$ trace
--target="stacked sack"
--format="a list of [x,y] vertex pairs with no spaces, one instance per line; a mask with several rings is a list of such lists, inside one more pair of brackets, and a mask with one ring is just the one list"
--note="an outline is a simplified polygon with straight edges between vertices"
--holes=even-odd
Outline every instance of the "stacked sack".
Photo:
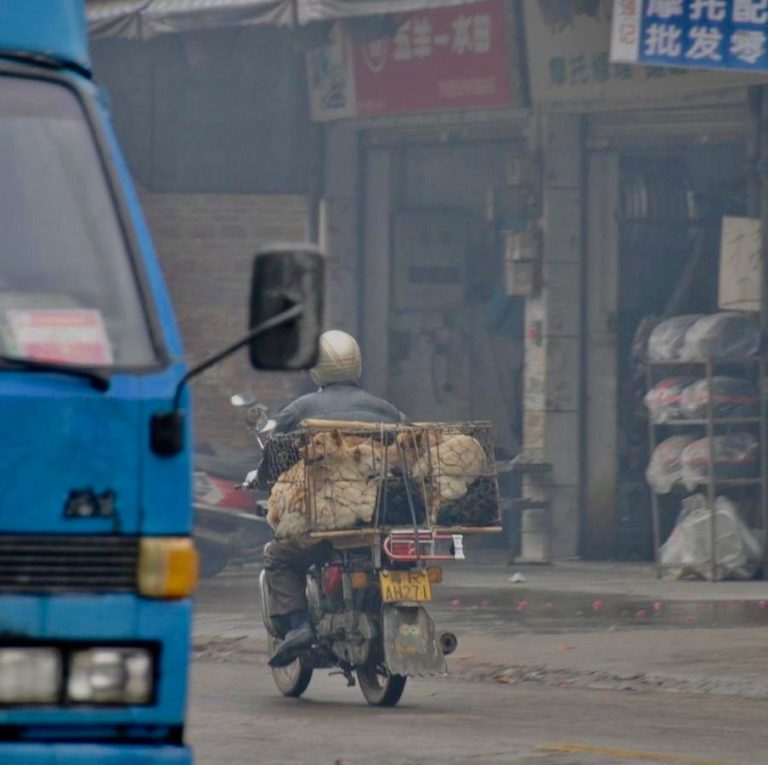
[[[705,494],[696,494],[682,501],[683,507],[672,532],[660,551],[660,563],[681,577],[750,578],[759,566],[763,540],[741,519],[740,508],[728,497],[717,495],[713,508]],[[647,481],[656,494],[668,494],[680,486],[689,492],[710,482],[756,478],[760,472],[761,445],[748,427],[742,432],[726,432],[702,439],[689,433],[675,435],[662,441],[654,450],[646,474]],[[724,375],[700,379],[679,375],[661,380],[647,392],[644,400],[652,424],[703,425],[711,417],[720,423],[738,424],[743,420],[758,417],[761,409],[759,386],[745,379]],[[761,336],[756,316],[742,313],[724,312],[712,315],[690,315],[675,317],[659,323],[648,337],[647,359],[654,362],[700,363],[709,360],[741,360],[755,355],[760,350]],[[716,523],[717,539],[712,550],[712,520]]]
[[[711,455],[709,438],[696,439],[688,435],[677,435],[662,441],[655,449],[646,475],[648,482],[657,494],[667,494],[676,486],[682,485],[689,489],[707,482],[712,469],[710,456],[714,458],[714,474],[716,478],[753,478],[759,473],[759,442],[752,434],[745,431],[714,436]],[[699,421],[707,418],[710,405],[716,419],[729,419],[755,417],[759,411],[759,395],[756,384],[734,377],[718,376],[709,381],[680,377],[665,378],[648,392],[644,400],[652,422],[659,424],[675,421],[682,423],[686,420]]]
[[715,359],[743,358],[753,356],[759,350],[761,341],[760,329],[756,316],[751,314],[732,312],[722,312],[711,315],[694,314],[675,317],[660,322],[649,335],[647,354],[650,361],[703,361],[710,358]]
[[[649,483],[655,492],[665,494],[680,485],[690,490],[708,481],[711,474],[720,479],[753,478],[759,473],[759,442],[747,431],[714,436],[711,446],[708,438],[697,439],[689,435],[677,435],[662,441],[654,451],[646,475]],[[756,318],[750,314],[724,312],[708,316],[696,314],[675,317],[662,322],[655,327],[648,340],[648,358],[652,361],[701,361],[710,358],[718,360],[753,356],[760,348],[760,331]],[[711,381],[684,376],[672,376],[659,381],[645,396],[644,402],[653,424],[705,420],[711,411],[717,420],[757,417],[760,409],[759,390],[753,382],[739,378],[721,375],[713,377]]]

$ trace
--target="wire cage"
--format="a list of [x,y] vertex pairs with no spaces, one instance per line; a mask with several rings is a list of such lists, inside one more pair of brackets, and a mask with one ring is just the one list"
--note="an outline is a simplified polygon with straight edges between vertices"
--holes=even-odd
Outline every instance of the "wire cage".
[[272,437],[265,451],[265,460],[271,491],[268,503],[268,519],[278,536],[299,536],[311,532],[404,526],[475,527],[496,526],[500,521],[500,504],[490,423],[428,423],[413,425],[361,425],[312,421],[301,431]]

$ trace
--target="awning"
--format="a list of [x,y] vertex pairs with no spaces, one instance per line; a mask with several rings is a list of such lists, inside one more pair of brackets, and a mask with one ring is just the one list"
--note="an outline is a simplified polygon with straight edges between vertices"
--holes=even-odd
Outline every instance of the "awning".
[[287,26],[294,24],[293,0],[88,0],[86,6],[89,31],[92,38],[115,37],[141,39],[160,34],[189,31],[207,28],[269,24]]
[[146,38],[159,34],[190,31],[197,29],[268,24],[282,26],[306,25],[312,22],[332,20],[342,18],[402,13],[432,8],[470,4],[474,0],[87,0],[86,4],[89,32],[94,38],[107,37]]
[[415,11],[421,11],[439,7],[468,5],[476,0],[298,0],[298,15],[299,23],[306,24],[311,22],[353,17],[404,13]]

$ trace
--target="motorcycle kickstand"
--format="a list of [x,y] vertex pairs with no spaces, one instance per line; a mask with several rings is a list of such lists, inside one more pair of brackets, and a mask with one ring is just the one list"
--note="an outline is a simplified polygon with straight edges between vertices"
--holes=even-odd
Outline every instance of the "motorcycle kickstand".
[[338,664],[339,670],[329,672],[329,676],[339,675],[343,675],[347,682],[347,687],[353,687],[356,685],[356,681],[352,671],[352,665],[347,662],[341,662]]

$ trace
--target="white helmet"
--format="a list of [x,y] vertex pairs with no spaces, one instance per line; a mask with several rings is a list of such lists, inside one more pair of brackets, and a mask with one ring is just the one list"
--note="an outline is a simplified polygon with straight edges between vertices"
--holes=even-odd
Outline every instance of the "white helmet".
[[362,371],[361,353],[357,342],[352,336],[345,332],[337,330],[331,330],[322,334],[319,341],[319,355],[317,364],[310,371],[311,376],[315,383],[321,387],[333,383],[348,381],[357,381],[361,377]]

